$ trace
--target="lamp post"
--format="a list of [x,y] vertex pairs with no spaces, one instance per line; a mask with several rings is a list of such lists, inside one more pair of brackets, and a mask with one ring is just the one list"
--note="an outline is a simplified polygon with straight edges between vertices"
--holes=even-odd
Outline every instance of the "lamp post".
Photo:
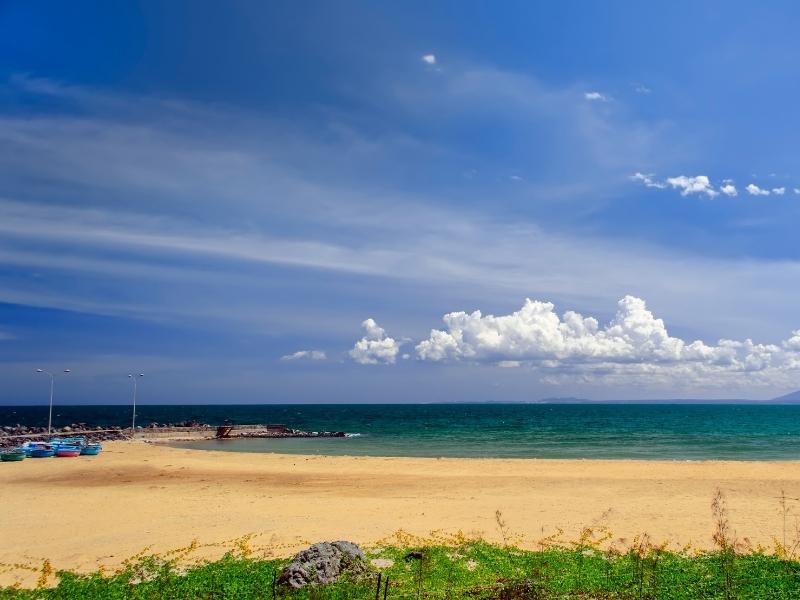
[[[44,373],[50,377],[50,392],[49,407],[48,424],[48,428],[47,435],[50,436],[51,432],[52,415],[52,411],[54,391],[54,374],[50,372],[46,371],[42,369],[37,369],[36,372],[39,373]],[[67,374],[71,372],[70,369],[64,369],[63,373]]]
[[135,431],[136,406],[137,384],[137,379],[144,376],[143,372],[138,374],[139,375],[128,374],[128,378],[132,379],[134,384],[133,395],[132,425],[131,438],[134,439]]

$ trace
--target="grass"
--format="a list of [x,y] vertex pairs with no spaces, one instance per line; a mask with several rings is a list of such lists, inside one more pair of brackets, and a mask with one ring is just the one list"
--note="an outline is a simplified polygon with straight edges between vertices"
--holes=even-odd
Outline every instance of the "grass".
[[[553,548],[542,551],[528,551],[476,541],[465,541],[461,546],[439,545],[420,547],[422,558],[405,558],[410,548],[397,546],[381,548],[377,555],[394,563],[381,571],[382,583],[389,582],[387,598],[556,599],[663,599],[668,600],[731,599],[776,600],[800,599],[800,563],[765,554],[737,555],[731,560],[719,551],[692,557],[651,548],[644,553],[631,549],[623,554],[599,552],[590,548],[574,549]],[[146,599],[273,598],[273,581],[286,560],[263,560],[230,553],[220,560],[181,571],[173,563],[149,556],[108,577],[98,573],[83,576],[60,572],[57,587],[32,590],[0,590],[1,599]],[[294,592],[276,589],[275,598],[334,599],[376,598],[377,571],[362,579]],[[378,596],[383,599],[384,588],[382,584]]]
[[715,525],[715,551],[667,550],[666,545],[654,545],[645,534],[624,545],[600,525],[585,528],[576,540],[564,541],[559,533],[540,539],[535,550],[522,550],[500,511],[494,516],[503,544],[492,544],[465,536],[434,533],[424,539],[400,531],[368,552],[371,571],[358,579],[345,578],[334,584],[293,591],[274,585],[286,559],[268,558],[268,550],[257,556],[250,536],[233,541],[232,548],[222,559],[186,566],[186,559],[199,547],[196,543],[163,556],[141,554],[127,561],[122,569],[112,574],[101,572],[85,575],[66,572],[54,573],[48,560],[37,569],[37,589],[0,588],[0,600],[189,599],[233,598],[238,599],[406,599],[591,600],[800,600],[800,528],[789,531],[787,499],[782,493],[783,534],[771,551],[736,540],[729,522],[725,497],[718,491],[711,504]]

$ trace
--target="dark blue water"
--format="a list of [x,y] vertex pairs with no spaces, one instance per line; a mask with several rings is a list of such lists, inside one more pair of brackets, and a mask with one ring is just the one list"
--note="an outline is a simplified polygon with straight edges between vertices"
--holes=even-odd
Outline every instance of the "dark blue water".
[[[640,405],[429,404],[425,405],[252,405],[205,406],[140,406],[137,411],[137,424],[194,420],[215,424],[231,419],[236,423],[278,423],[307,431],[338,430],[361,435],[344,439],[265,439],[194,443],[190,446],[237,451],[351,455],[407,456],[678,459],[800,460],[800,406],[762,405]],[[54,421],[58,426],[83,421],[95,425],[128,425],[131,407],[109,406],[54,407]],[[0,424],[46,425],[47,407],[0,407]]]

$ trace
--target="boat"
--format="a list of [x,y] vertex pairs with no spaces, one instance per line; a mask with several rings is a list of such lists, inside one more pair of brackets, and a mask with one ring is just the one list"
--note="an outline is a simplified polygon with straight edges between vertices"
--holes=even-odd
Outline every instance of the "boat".
[[54,449],[56,457],[78,457],[81,453],[81,447],[77,445],[72,445],[60,444]]
[[57,448],[61,446],[75,446],[82,447],[86,445],[87,441],[85,437],[81,436],[74,437],[54,438],[53,437],[50,441],[54,448]]
[[30,457],[35,458],[39,458],[52,457],[55,455],[55,451],[51,444],[39,443],[32,446],[30,450]]
[[24,450],[20,449],[14,449],[0,453],[0,461],[5,462],[21,461],[25,459],[27,455]]
[[102,450],[102,445],[96,442],[92,442],[87,444],[81,448],[81,455],[92,455],[90,456],[98,455]]

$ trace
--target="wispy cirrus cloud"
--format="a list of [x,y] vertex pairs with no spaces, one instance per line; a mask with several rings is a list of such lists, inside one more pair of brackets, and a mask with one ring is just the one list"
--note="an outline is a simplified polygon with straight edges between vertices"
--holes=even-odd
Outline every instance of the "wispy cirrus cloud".
[[281,361],[299,361],[303,360],[318,361],[322,361],[327,359],[327,355],[324,351],[316,350],[302,350],[289,354],[281,356]]
[[[5,116],[0,123],[0,162],[9,198],[34,179],[38,188],[25,187],[25,200],[0,200],[0,262],[47,275],[48,286],[41,285],[42,278],[0,276],[0,300],[177,322],[191,315],[206,324],[236,317],[239,328],[263,317],[264,288],[258,285],[312,276],[326,292],[352,305],[366,298],[390,298],[399,291],[410,297],[424,289],[425,305],[442,306],[453,296],[481,304],[519,295],[534,295],[590,307],[609,303],[628,290],[670,309],[670,316],[681,328],[709,332],[733,325],[740,331],[777,330],[780,320],[793,313],[798,267],[794,262],[717,259],[633,240],[607,239],[540,225],[535,218],[519,219],[486,213],[479,205],[447,205],[433,192],[387,186],[388,166],[404,152],[420,158],[420,166],[444,155],[442,148],[403,136],[369,137],[348,122],[319,136],[243,112],[156,102],[157,110],[145,110],[133,100],[98,97],[81,89],[63,92],[82,106],[101,104],[93,117],[82,113]],[[540,122],[554,123],[552,154],[558,157],[584,152],[577,162],[614,173],[587,182],[576,198],[603,188],[605,177],[619,185],[618,171],[652,150],[654,134],[588,108],[572,89],[551,89],[532,79],[498,71],[477,70],[445,75],[426,89],[402,90],[397,100],[409,114],[422,106],[422,120],[445,104],[465,117],[481,110],[517,114],[509,123],[526,143]],[[303,305],[304,293],[275,313],[263,325],[266,331],[293,329],[306,337],[321,330],[341,333],[341,307]],[[749,309],[765,293],[776,299],[767,321]],[[199,284],[217,277],[231,284],[197,292]],[[92,285],[65,285],[77,275]],[[669,184],[644,174],[652,187]],[[351,177],[367,169],[381,176]],[[345,275],[353,292],[337,284]],[[550,187],[541,202],[553,201]],[[559,147],[559,136],[566,136],[570,143]],[[713,307],[699,314],[695,304]],[[499,176],[513,172],[505,163]]]
[[645,174],[637,172],[629,178],[634,181],[640,181],[647,187],[661,189],[668,187],[666,183],[658,181],[653,178],[655,174]]

